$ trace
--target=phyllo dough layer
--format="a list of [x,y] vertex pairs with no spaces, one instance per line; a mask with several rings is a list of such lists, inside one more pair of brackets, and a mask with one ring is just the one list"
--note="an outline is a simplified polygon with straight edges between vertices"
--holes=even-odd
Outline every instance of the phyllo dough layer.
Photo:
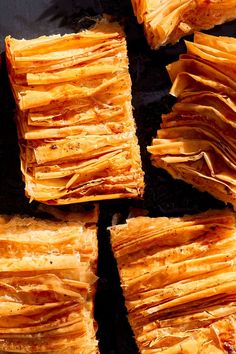
[[229,202],[236,206],[236,85],[236,39],[225,37],[216,37],[196,32],[194,39],[194,43],[186,42],[187,48],[187,54],[181,55],[179,60],[167,67],[173,85],[170,93],[177,97],[177,102],[173,107],[172,112],[162,116],[161,128],[157,133],[157,138],[153,139],[152,146],[147,148],[151,155],[152,162],[155,166],[165,168],[174,178],[181,179],[193,185],[202,191],[206,191],[225,202]]
[[150,354],[154,353],[173,354],[187,353],[196,354],[203,354],[234,353],[236,349],[236,270],[235,262],[236,252],[236,239],[235,218],[234,214],[227,211],[211,211],[193,216],[186,216],[182,218],[171,218],[161,217],[157,218],[139,217],[127,220],[127,224],[115,226],[111,228],[112,247],[116,258],[130,323],[134,332],[137,343],[141,353]]
[[132,115],[131,96],[131,82],[128,70],[128,62],[126,44],[124,33],[118,24],[101,21],[94,28],[74,34],[45,36],[30,40],[17,40],[10,37],[6,37],[6,50],[9,75],[13,91],[18,108],[17,115],[18,132],[21,155],[21,166],[25,182],[26,195],[30,198],[49,204],[64,204],[94,200],[128,197],[135,198],[143,194],[143,176],[134,120]]
[[0,216],[0,243],[1,247],[0,266],[0,353],[32,353],[85,354],[98,353],[98,344],[96,338],[96,324],[93,317],[93,301],[95,290],[97,259],[97,238],[96,233],[97,211],[96,208],[93,212],[69,214],[62,213],[63,221],[57,219],[43,220],[28,217],[12,216]]
[[154,50],[169,43],[175,44],[181,37],[203,29],[209,29],[222,23],[236,19],[236,0],[131,0],[135,15],[139,23],[144,25],[145,34],[150,45]]

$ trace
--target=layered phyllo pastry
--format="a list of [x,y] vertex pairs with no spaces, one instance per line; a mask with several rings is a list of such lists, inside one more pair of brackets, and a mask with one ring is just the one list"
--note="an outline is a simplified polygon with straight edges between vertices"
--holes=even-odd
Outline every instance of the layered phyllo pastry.
[[178,98],[170,113],[162,116],[162,124],[148,150],[151,154],[151,159],[154,166],[162,167],[168,171],[174,178],[181,179],[203,191],[208,192],[217,198],[236,207],[236,88],[236,39],[225,37],[216,37],[200,33],[195,33],[194,42],[186,42],[187,53],[180,56],[178,61],[169,65],[167,69],[173,84],[170,93]]
[[144,26],[145,34],[150,45],[154,50],[169,43],[174,44],[182,37],[196,31],[209,29],[217,25],[236,19],[236,4],[235,0],[131,0],[133,7],[135,16],[137,17],[138,22]]
[[98,343],[96,339],[96,326],[93,313],[93,303],[95,292],[97,260],[98,252],[97,245],[96,224],[98,216],[96,209],[90,212],[68,214],[64,212],[57,214],[55,218],[49,220],[18,216],[0,216],[0,244],[1,249],[0,264],[0,282],[1,286],[0,297],[0,352],[4,353],[91,354],[98,354]]
[[157,218],[139,217],[128,220],[126,224],[111,227],[111,240],[115,258],[116,258],[130,323],[133,330],[140,353],[145,354],[180,354],[184,353],[201,354],[235,353],[236,349],[236,288],[235,271],[236,241],[235,214],[227,211],[212,211],[192,216],[187,216],[180,218],[171,218],[161,217]]
[[17,107],[17,122],[20,150],[21,164],[26,194],[30,199],[49,204],[65,204],[95,200],[127,197],[132,198],[142,197],[143,189],[143,173],[141,167],[140,154],[136,134],[136,128],[132,113],[131,98],[131,82],[129,72],[125,35],[118,23],[109,23],[103,20],[91,29],[72,34],[45,36],[30,40],[18,40],[10,37],[6,37],[6,52],[9,76]]

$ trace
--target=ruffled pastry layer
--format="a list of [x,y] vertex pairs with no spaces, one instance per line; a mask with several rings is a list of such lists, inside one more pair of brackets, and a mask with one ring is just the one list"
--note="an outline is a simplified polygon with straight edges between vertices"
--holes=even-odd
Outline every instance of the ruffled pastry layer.
[[216,37],[196,32],[194,39],[194,43],[186,42],[187,48],[187,54],[181,55],[179,60],[167,67],[171,79],[173,83],[170,93],[177,97],[177,102],[173,107],[172,112],[162,116],[162,122],[161,127],[148,150],[151,154],[152,163],[156,166],[165,168],[175,178],[181,179],[193,185],[202,191],[206,191],[225,202],[228,202],[236,206],[236,142],[235,138],[236,128],[236,86],[235,82],[236,76],[235,72],[236,66],[236,39],[224,37]]
[[134,120],[132,115],[131,98],[131,82],[128,70],[128,60],[124,33],[118,24],[101,21],[94,28],[75,34],[45,36],[30,40],[17,40],[10,37],[6,37],[6,50],[9,75],[13,91],[18,108],[17,121],[21,158],[21,167],[25,183],[26,195],[30,198],[49,204],[64,204],[94,200],[128,197],[136,198],[142,196],[144,183]]
[[97,239],[96,235],[97,209],[91,212],[80,214],[68,214],[62,213],[63,221],[58,219],[52,220],[39,220],[28,217],[12,216],[0,216],[0,241],[1,247],[0,270],[0,353],[46,353],[85,354],[98,353],[98,344],[96,338],[96,325],[93,315],[93,299],[95,290],[97,259]]
[[150,45],[154,50],[169,43],[175,44],[181,37],[203,29],[209,29],[222,23],[236,19],[236,5],[235,0],[131,0],[135,15],[139,23],[144,25],[145,34]]
[[226,211],[212,211],[193,216],[186,216],[182,218],[157,218],[139,217],[128,220],[126,224],[112,227],[111,232],[112,247],[116,258],[130,323],[134,332],[137,344],[141,353],[148,354],[156,353],[171,354],[189,353],[196,354],[230,353],[236,351],[236,284],[235,277],[236,273],[235,258],[236,254],[235,227],[235,217],[233,213]]

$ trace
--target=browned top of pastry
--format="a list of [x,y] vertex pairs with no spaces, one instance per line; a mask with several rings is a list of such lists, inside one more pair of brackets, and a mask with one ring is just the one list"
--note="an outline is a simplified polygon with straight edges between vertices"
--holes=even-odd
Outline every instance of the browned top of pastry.
[[169,43],[173,44],[177,42],[181,37],[203,29],[209,29],[222,23],[236,19],[236,5],[235,0],[131,0],[135,14],[139,23],[143,23],[146,36],[151,48],[156,49]]
[[180,218],[169,218],[163,217],[157,218],[139,217],[127,220],[127,224],[111,227],[111,238],[112,246],[119,270],[129,320],[135,335],[136,340],[141,353],[181,353],[185,352],[202,353],[224,353],[227,348],[236,349],[235,335],[236,311],[235,293],[236,289],[235,272],[235,257],[236,251],[235,230],[235,214],[227,210],[222,211],[210,211],[197,215]]

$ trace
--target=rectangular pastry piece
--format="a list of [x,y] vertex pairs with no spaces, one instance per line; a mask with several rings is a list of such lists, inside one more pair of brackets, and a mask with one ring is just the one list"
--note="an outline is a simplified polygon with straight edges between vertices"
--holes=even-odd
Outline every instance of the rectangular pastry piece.
[[236,0],[131,0],[133,7],[134,13],[139,23],[144,25],[145,34],[150,45],[154,50],[169,43],[174,44],[182,37],[190,34],[196,31],[209,29],[219,24],[236,19]]
[[152,165],[165,168],[174,178],[181,179],[203,191],[208,192],[222,201],[231,203],[236,207],[236,143],[235,139],[236,129],[236,85],[235,81],[236,75],[236,39],[225,37],[216,37],[196,32],[194,39],[194,43],[186,42],[187,48],[187,54],[181,55],[179,60],[167,67],[171,79],[173,83],[170,93],[177,97],[177,102],[173,107],[171,113],[162,116],[162,122],[161,127],[148,150],[151,154]]
[[111,236],[112,246],[118,267],[126,305],[128,312],[128,318],[134,332],[137,344],[141,353],[148,354],[156,353],[171,354],[189,353],[194,354],[211,354],[236,353],[236,272],[235,261],[236,257],[235,222],[235,214],[227,211],[211,211],[193,216],[186,216],[182,218],[171,218],[161,217],[157,218],[139,217],[127,220],[127,224],[111,227]]
[[128,62],[125,36],[119,24],[102,21],[91,29],[74,34],[45,36],[30,40],[6,38],[6,48],[9,76],[17,106],[17,121],[22,171],[25,183],[26,194],[30,199],[49,204],[61,204],[127,197],[133,198],[141,197],[143,190],[143,173],[141,168],[140,153],[136,135],[136,128],[132,113],[131,98],[131,82],[128,70]]
[[93,211],[81,214],[62,214],[64,221],[58,220],[42,220],[29,217],[13,216],[0,216],[0,243],[1,247],[0,268],[1,299],[0,304],[0,353],[22,353],[95,354],[99,352],[96,337],[96,324],[93,317],[93,301],[95,289],[98,250],[96,233],[97,209]]

